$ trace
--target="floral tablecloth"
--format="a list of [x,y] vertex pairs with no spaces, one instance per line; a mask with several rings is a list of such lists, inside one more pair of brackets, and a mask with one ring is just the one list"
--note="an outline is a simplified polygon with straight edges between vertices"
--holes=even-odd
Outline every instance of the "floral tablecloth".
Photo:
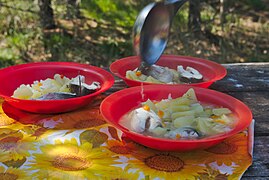
[[99,104],[104,96],[100,96],[90,105],[82,109],[64,114],[48,115],[32,114],[18,110],[5,103],[0,99],[1,106],[0,111],[0,179],[98,179],[167,179],[171,180],[176,179],[239,179],[245,171],[252,163],[252,154],[253,134],[251,130],[247,130],[241,133],[237,134],[221,143],[209,149],[183,153],[177,152],[163,152],[144,147],[128,139],[119,131],[105,122],[99,111]]

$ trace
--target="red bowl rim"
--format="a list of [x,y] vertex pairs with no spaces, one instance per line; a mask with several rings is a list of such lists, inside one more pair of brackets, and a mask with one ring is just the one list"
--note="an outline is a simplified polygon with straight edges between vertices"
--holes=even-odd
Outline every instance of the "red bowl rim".
[[[40,100],[37,102],[47,102],[51,103],[56,102],[70,102],[76,100],[84,99],[87,98],[92,97],[106,91],[107,90],[111,87],[113,86],[115,80],[114,79],[113,75],[107,71],[101,68],[92,65],[73,62],[31,62],[33,63],[28,63],[11,66],[6,68],[0,69],[0,76],[6,73],[9,73],[16,70],[31,67],[42,66],[46,67],[55,66],[62,66],[77,67],[88,70],[93,70],[97,72],[104,77],[106,82],[105,86],[101,84],[101,88],[95,92],[84,96],[71,98],[69,99],[49,100]],[[8,99],[14,101],[26,102],[37,101],[35,100],[29,100],[14,98],[10,96],[5,95],[1,93],[0,92],[0,96],[4,98],[4,99]]]
[[[196,86],[202,85],[208,83],[214,82],[223,78],[227,75],[227,71],[225,67],[215,62],[208,60],[195,57],[188,56],[168,55],[162,55],[160,59],[163,58],[181,58],[190,62],[194,61],[193,60],[197,63],[208,66],[213,67],[218,69],[220,71],[214,71],[216,75],[215,76],[213,79],[209,79],[209,80],[197,83],[192,83],[188,85],[198,85]],[[119,73],[119,69],[122,67],[120,66],[129,63],[131,62],[129,61],[137,61],[139,58],[139,56],[130,56],[128,57],[122,58],[117,60],[112,63],[111,64],[109,68],[112,73],[125,81],[129,81],[131,82],[138,83],[136,82],[142,83],[145,85],[153,85],[157,83],[143,82],[138,81],[130,79],[129,79]],[[169,86],[182,85],[180,84],[159,84],[162,85],[171,85]]]
[[[236,130],[232,130],[226,133],[220,134],[213,136],[206,137],[206,138],[190,140],[176,140],[163,138],[159,138],[151,136],[146,136],[129,130],[123,126],[110,120],[111,115],[110,112],[107,107],[109,105],[111,106],[112,102],[116,99],[123,94],[130,94],[130,92],[134,92],[135,91],[141,92],[141,87],[137,86],[124,89],[116,92],[110,95],[103,100],[100,106],[100,109],[101,113],[107,122],[113,125],[120,130],[125,133],[130,134],[139,138],[142,138],[147,140],[150,141],[169,142],[174,143],[198,143],[196,142],[203,143],[210,142],[212,141],[225,139],[238,133],[246,129],[251,123],[253,118],[252,113],[248,106],[239,100],[233,97],[215,90],[204,88],[192,86],[183,85],[179,85],[179,86],[188,88],[192,88],[196,91],[205,91],[209,93],[223,96],[226,99],[232,99],[238,103],[240,104],[240,105],[244,110],[244,121],[248,121],[247,122],[241,129]],[[157,90],[159,91],[161,87],[158,85],[148,85],[143,87],[149,90]],[[180,88],[175,86],[163,85],[163,88]]]

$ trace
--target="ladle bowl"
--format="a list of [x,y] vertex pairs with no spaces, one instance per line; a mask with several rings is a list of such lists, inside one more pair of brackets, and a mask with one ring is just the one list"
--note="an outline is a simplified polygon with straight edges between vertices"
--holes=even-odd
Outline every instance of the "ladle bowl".
[[135,22],[133,29],[133,44],[134,50],[136,55],[140,57],[141,63],[139,68],[145,75],[149,71],[149,67],[157,62],[165,49],[168,41],[170,28],[172,23],[173,18],[179,9],[187,0],[168,0],[164,2],[151,3],[145,7],[145,8],[141,10]]

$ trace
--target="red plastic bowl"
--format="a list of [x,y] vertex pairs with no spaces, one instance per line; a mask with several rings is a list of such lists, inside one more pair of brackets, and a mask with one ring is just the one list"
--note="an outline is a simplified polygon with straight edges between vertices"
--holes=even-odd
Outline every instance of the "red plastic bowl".
[[[99,94],[109,89],[114,83],[114,79],[112,75],[108,72],[100,68],[94,66],[83,64],[68,62],[41,62],[39,63],[31,63],[13,66],[6,68],[0,70],[0,81],[2,85],[0,87],[0,94],[5,100],[8,103],[16,108],[30,112],[39,113],[60,113],[70,111],[86,105],[91,102],[92,99]],[[56,73],[61,74],[67,77],[71,78],[75,77],[79,74],[85,76],[86,83],[90,84],[94,81],[100,82],[101,88],[95,92],[91,94],[85,96],[74,98],[62,100],[24,100],[11,97],[15,89],[19,87],[22,84],[32,84],[36,80],[43,80],[48,78],[52,78]]]
[[[124,115],[134,108],[139,107],[140,103],[148,99],[155,100],[167,99],[168,96],[171,92],[172,98],[180,97],[191,87],[185,85],[173,86],[165,85],[161,86],[157,85],[149,85],[147,86],[133,87],[122,90],[112,94],[103,100],[100,107],[101,112],[107,122],[113,125],[120,130],[126,134],[126,136],[138,143],[155,149],[169,151],[187,151],[197,149],[204,149],[212,146],[237,133],[242,131],[247,128],[250,124],[252,120],[252,114],[249,108],[245,104],[238,100],[228,95],[219,92],[204,88],[193,87],[196,93],[198,100],[202,102],[218,105],[228,108],[237,116],[237,121],[236,121],[234,129],[227,133],[218,135],[196,140],[177,140],[158,138],[144,135],[130,131],[126,128],[119,124],[119,121],[122,117]],[[142,101],[141,93],[143,87],[144,98]]]
[[[178,65],[182,65],[185,69],[187,65],[188,66],[192,67],[198,70],[204,77],[204,81],[199,83],[194,83],[188,85],[207,88],[208,87],[214,82],[221,79],[226,76],[227,72],[225,68],[221,65],[212,61],[202,59],[198,58],[183,56],[167,55],[163,55],[160,59],[156,64],[161,66],[168,67],[174,69],[176,69]],[[132,57],[128,57],[120,59],[114,62],[110,65],[110,71],[117,76],[124,80],[127,85],[131,87],[134,86],[140,86],[141,84],[145,85],[156,84],[154,83],[142,82],[133,80],[126,78],[126,71],[129,70],[133,70],[139,66],[140,65],[140,61],[138,56],[130,56]],[[175,86],[175,84],[172,85]]]

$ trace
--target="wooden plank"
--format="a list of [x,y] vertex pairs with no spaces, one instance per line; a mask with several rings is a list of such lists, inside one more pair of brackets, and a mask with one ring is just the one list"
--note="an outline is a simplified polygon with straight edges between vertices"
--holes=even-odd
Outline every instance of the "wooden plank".
[[246,177],[252,179],[256,178],[257,177],[265,179],[269,177],[269,142],[269,136],[263,137],[259,136],[261,137],[255,137],[254,144],[254,150],[253,163],[251,167],[245,172],[244,177]]
[[[269,180],[269,177],[255,177],[255,180]],[[243,180],[254,180],[254,177],[244,177],[244,176],[240,179]]]
[[226,93],[240,100],[248,106],[251,110],[253,114],[254,119],[256,120],[255,127],[255,135],[263,136],[268,135],[269,137],[269,120],[268,116],[269,108],[269,91],[265,92],[260,91],[256,92],[228,92]]
[[224,92],[229,92],[234,91],[238,92],[247,91],[268,91],[269,87],[269,63],[259,63],[251,64],[253,63],[249,63],[247,64],[228,64],[223,66],[225,66],[227,70],[227,74],[225,78],[213,84],[210,88],[213,89]]

